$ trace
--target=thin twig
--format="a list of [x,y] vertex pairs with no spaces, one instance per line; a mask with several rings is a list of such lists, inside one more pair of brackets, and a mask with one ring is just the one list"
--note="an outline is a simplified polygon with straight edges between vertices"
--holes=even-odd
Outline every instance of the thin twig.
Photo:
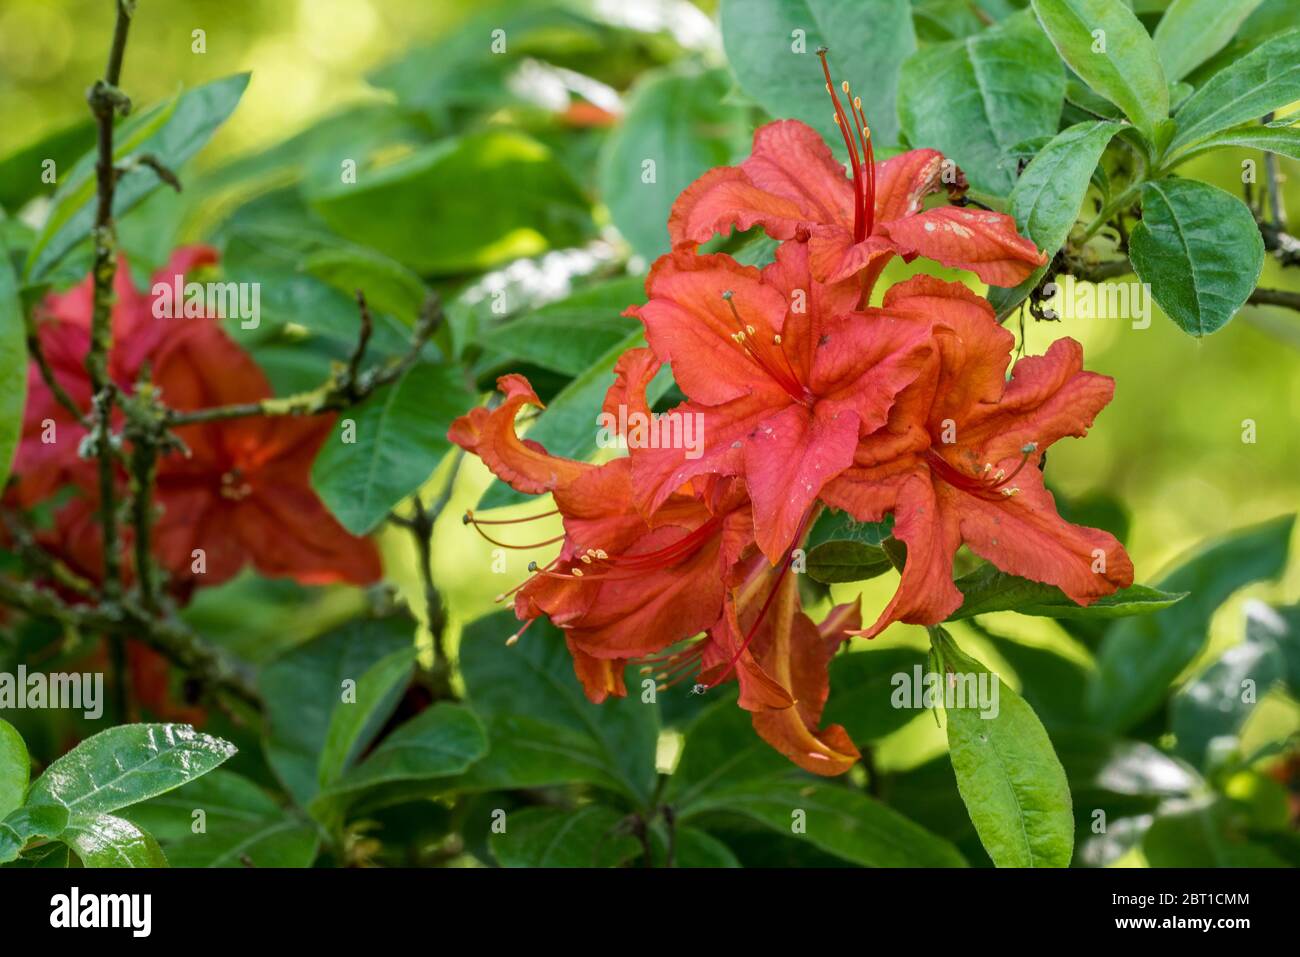
[[168,426],[180,426],[255,416],[315,415],[349,408],[363,401],[378,389],[399,379],[419,360],[422,351],[443,318],[441,303],[436,296],[429,296],[413,329],[408,351],[398,358],[394,358],[352,376],[349,370],[351,363],[328,381],[316,389],[286,397],[187,411],[169,411],[166,417]]

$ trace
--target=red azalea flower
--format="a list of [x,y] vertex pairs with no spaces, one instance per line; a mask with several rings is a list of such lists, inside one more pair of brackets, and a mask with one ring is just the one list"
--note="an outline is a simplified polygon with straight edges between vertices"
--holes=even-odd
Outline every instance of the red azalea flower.
[[[304,584],[352,583],[369,584],[383,573],[377,551],[370,540],[351,535],[336,521],[310,486],[310,471],[318,450],[331,433],[334,415],[306,417],[258,416],[179,427],[174,431],[187,447],[188,455],[171,454],[160,461],[155,498],[163,510],[154,530],[154,553],[178,584],[214,585],[232,578],[247,561],[267,577],[290,577]],[[270,385],[251,357],[213,323],[196,320],[195,332],[171,342],[157,357],[153,380],[167,406],[180,411],[258,401],[273,396]],[[202,549],[207,569],[195,574],[195,550]]]
[[[374,544],[348,534],[327,511],[308,483],[311,463],[332,426],[332,416],[300,419],[254,417],[185,427],[176,431],[190,449],[189,459],[174,453],[159,461],[156,501],[161,510],[155,529],[154,554],[172,577],[171,586],[181,595],[197,584],[216,585],[230,578],[249,560],[265,575],[291,577],[308,584],[344,581],[361,584],[376,580],[382,571]],[[121,390],[130,393],[146,366],[165,403],[178,410],[260,400],[273,394],[256,364],[209,318],[167,319],[153,316],[153,296],[135,291],[123,261],[117,272],[110,374]],[[26,507],[71,484],[94,496],[94,465],[77,454],[85,429],[55,398],[36,369],[32,369],[22,439],[16,459],[14,500]],[[58,382],[81,409],[89,409],[91,388],[83,363],[89,344],[92,286],[90,278],[70,292],[48,297],[37,333]],[[216,262],[216,253],[204,246],[179,250],[151,282],[169,284],[193,267]],[[55,423],[57,442],[41,442],[48,419]],[[196,548],[204,551],[205,572],[195,574]]]
[[825,483],[851,465],[858,440],[884,425],[895,396],[917,377],[932,346],[928,325],[897,319],[884,310],[853,311],[859,293],[849,284],[824,285],[810,276],[808,246],[791,241],[778,248],[776,261],[762,270],[740,265],[725,255],[700,256],[684,250],[658,260],[647,279],[648,302],[625,313],[640,318],[658,359],[671,363],[675,379],[689,400],[674,415],[703,415],[705,445],[697,458],[687,449],[632,449],[636,494],[646,511],[658,507],[677,486],[699,474],[743,475],[752,501],[758,545],[775,565],[790,546]]
[[[475,408],[451,425],[450,439],[481,458],[500,479],[529,494],[552,493],[566,532],[557,538],[524,544],[501,541],[496,526],[517,525],[555,514],[551,511],[524,519],[495,521],[466,516],[487,539],[500,547],[535,548],[563,541],[559,555],[513,591],[517,616],[528,623],[544,613],[565,633],[577,673],[593,701],[626,693],[622,674],[627,661],[655,653],[714,624],[721,613],[728,571],[752,543],[751,519],[742,486],[733,481],[708,481],[680,488],[647,518],[633,505],[630,462],[625,457],[597,466],[550,455],[538,443],[516,436],[513,420],[524,405],[542,406],[524,377],[510,374],[497,382],[506,400],[495,409]],[[644,409],[644,387],[659,366],[646,349],[626,352],[617,366],[618,377],[606,404],[628,401]]]
[[[13,468],[16,479],[11,494],[18,507],[29,507],[69,484],[85,486],[93,482],[94,464],[78,455],[78,449],[87,432],[46,385],[34,361],[31,366],[22,435]],[[114,347],[109,357],[109,375],[118,386],[130,392],[143,369],[175,337],[205,323],[196,320],[187,322],[155,319],[152,313],[153,295],[140,293],[132,284],[126,259],[121,256],[115,278],[112,320]],[[93,308],[93,279],[89,277],[65,293],[47,296],[38,314],[37,333],[43,352],[59,384],[82,410],[90,408],[91,386],[85,367]],[[179,249],[151,279],[151,290],[156,283],[172,284],[175,277],[217,262],[217,251],[203,245]],[[53,424],[53,441],[46,441],[49,423]]]
[[758,224],[774,239],[785,240],[808,235],[814,274],[826,283],[840,281],[866,270],[860,283],[867,294],[891,256],[900,255],[909,262],[919,255],[951,267],[971,270],[989,285],[1015,286],[1046,261],[1046,256],[1018,233],[1011,216],[985,210],[943,205],[922,211],[924,197],[942,190],[943,154],[919,148],[876,164],[870,134],[859,98],[852,98],[847,115],[836,95],[823,54],[823,66],[838,125],[849,153],[850,178],[816,131],[795,119],[772,122],[756,131],[751,156],[738,166],[713,168],[685,190],[673,206],[668,225],[673,247],[694,246],[733,226],[744,231]]
[[924,624],[941,623],[963,600],[953,583],[952,558],[961,543],[1008,573],[1055,585],[1081,606],[1133,583],[1133,565],[1118,540],[1104,531],[1067,524],[1059,515],[1040,471],[1044,450],[1063,436],[1083,436],[1113,393],[1113,379],[1082,370],[1082,348],[1071,338],[1055,341],[1044,356],[1020,359],[1009,382],[1006,378],[1014,337],[997,323],[988,303],[961,285],[918,276],[889,290],[884,309],[924,324],[934,323],[937,346],[926,371],[898,398],[886,427],[859,445],[854,464],[825,488],[823,500],[863,521],[878,521],[891,511],[895,514],[894,536],[907,544],[907,557],[898,592],[865,635],[874,636],[895,620]]

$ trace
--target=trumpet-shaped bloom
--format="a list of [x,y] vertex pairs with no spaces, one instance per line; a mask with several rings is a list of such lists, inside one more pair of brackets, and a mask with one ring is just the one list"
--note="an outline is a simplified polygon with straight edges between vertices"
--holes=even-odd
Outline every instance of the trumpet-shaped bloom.
[[1044,485],[1041,467],[1046,448],[1065,436],[1083,436],[1113,394],[1111,378],[1082,370],[1082,349],[1072,338],[1055,341],[1044,356],[1021,359],[1006,380],[1014,337],[997,323],[988,304],[961,285],[918,276],[890,290],[884,308],[934,327],[937,346],[924,373],[900,396],[885,427],[859,445],[854,464],[825,488],[823,500],[863,521],[877,521],[894,512],[894,536],[908,545],[899,591],[865,634],[872,637],[895,620],[931,625],[944,620],[963,600],[953,581],[952,557],[963,543],[1005,572],[1058,586],[1072,600],[1084,606],[1133,582],[1133,565],[1119,542],[1106,532],[1067,523],[1058,515],[1053,498]]

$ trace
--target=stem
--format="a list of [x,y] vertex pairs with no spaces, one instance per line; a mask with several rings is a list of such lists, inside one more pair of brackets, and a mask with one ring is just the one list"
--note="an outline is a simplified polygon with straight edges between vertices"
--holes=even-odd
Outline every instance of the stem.
[[362,328],[357,347],[342,371],[316,389],[286,397],[187,411],[169,410],[166,415],[166,423],[173,427],[256,416],[315,415],[349,408],[363,401],[380,388],[397,380],[417,362],[424,347],[442,321],[443,314],[440,302],[435,295],[426,300],[419,319],[413,329],[408,351],[401,356],[361,372],[356,371],[369,337],[364,297],[358,296],[362,310]]
[[[121,591],[114,453],[111,425],[115,393],[109,372],[109,357],[112,347],[113,286],[116,274],[115,231],[112,214],[117,172],[114,167],[114,119],[118,111],[129,111],[129,102],[118,90],[126,43],[134,7],[133,0],[118,0],[114,33],[104,77],[88,92],[88,102],[98,127],[96,172],[97,194],[96,216],[92,231],[93,247],[93,305],[90,342],[85,364],[92,388],[91,435],[98,462],[104,594],[109,603],[119,598]],[[125,721],[128,695],[123,637],[108,635],[120,716]]]

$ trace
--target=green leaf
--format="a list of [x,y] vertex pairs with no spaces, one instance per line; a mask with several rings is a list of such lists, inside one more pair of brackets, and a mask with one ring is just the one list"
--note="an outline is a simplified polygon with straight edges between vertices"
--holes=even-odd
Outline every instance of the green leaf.
[[1041,281],[1050,266],[1050,259],[1064,244],[1076,221],[1101,157],[1111,140],[1121,127],[1117,122],[1086,121],[1068,127],[1045,144],[1022,172],[1010,194],[1009,206],[1021,234],[1026,236],[1049,255],[1049,263],[1037,269],[1019,285],[1007,291],[992,288],[989,294],[1000,293],[1001,297],[995,304],[999,317],[1003,316],[1022,301]]
[[615,225],[638,253],[650,260],[670,250],[666,225],[672,204],[685,188],[710,168],[726,165],[746,149],[749,139],[745,122],[748,112],[724,100],[731,83],[727,71],[672,67],[642,75],[629,97],[624,117],[605,143],[601,157],[599,175],[600,190]]
[[[987,717],[977,704],[945,708],[950,755],[961,795],[982,844],[998,867],[1064,867],[1069,865],[1073,848],[1074,830],[1071,796],[1064,770],[1041,723],[1026,701],[999,680],[996,712]],[[963,682],[984,674],[998,680],[984,665],[961,652],[947,635],[940,632],[933,640],[945,673]]]
[[1284,567],[1294,516],[1288,516],[1209,542],[1197,549],[1159,583],[1162,590],[1190,592],[1186,599],[1156,615],[1119,622],[1108,631],[1098,652],[1097,668],[1089,689],[1088,706],[1096,726],[1116,733],[1132,727],[1152,712],[1164,698],[1169,686],[1205,645],[1211,615],[1228,597],[1246,584],[1278,575]]
[[59,837],[68,824],[69,816],[67,809],[60,805],[33,805],[16,809],[0,821],[0,863],[6,863],[17,858],[26,844],[36,838],[53,839]]
[[717,790],[682,816],[683,821],[711,811],[748,818],[779,833],[791,835],[841,859],[867,867],[962,867],[966,863],[955,847],[889,807],[857,791],[840,786],[799,780],[774,780]]
[[[465,630],[460,650],[461,665],[471,705],[490,723],[490,731],[495,735],[497,717],[521,717],[559,729],[559,740],[572,739],[573,732],[595,745],[601,770],[625,794],[645,805],[654,791],[658,720],[655,705],[643,703],[638,692],[597,705],[588,701],[574,674],[572,661],[561,632],[544,619],[535,621],[517,644],[507,647],[503,641],[519,626],[510,613],[499,613],[474,623]],[[497,748],[498,737],[491,737],[491,748]],[[632,680],[630,690],[640,687]]]
[[808,547],[812,548],[825,542],[840,540],[854,541],[873,546],[879,546],[891,535],[893,524],[893,515],[887,516],[885,520],[880,522],[858,522],[847,512],[833,510],[828,508],[822,511],[808,536]]
[[[643,334],[639,330],[633,332],[604,354],[585,372],[571,381],[550,403],[524,437],[540,443],[552,454],[574,459],[588,459],[597,449],[598,415],[605,392],[613,382],[612,371],[619,357],[629,349],[645,345]],[[477,507],[487,509],[518,503],[531,498],[515,491],[501,481],[491,484]],[[667,390],[672,381],[665,367],[647,389],[647,402],[653,405]]]
[[590,784],[620,793],[625,787],[606,747],[588,732],[575,730],[564,725],[519,715],[499,714],[488,721],[487,738],[490,743],[488,754],[449,784],[447,790],[469,792],[538,788],[580,783]]
[[1078,605],[1055,586],[1022,578],[1002,572],[989,562],[955,581],[964,598],[963,603],[947,620],[954,621],[994,612],[1011,610],[1022,614],[1042,617],[1102,620],[1154,613],[1175,604],[1185,597],[1185,593],[1170,592],[1142,585],[1135,585],[1098,599],[1087,607]]
[[379,731],[393,710],[410,680],[415,658],[415,647],[407,646],[394,651],[372,664],[355,683],[354,694],[339,703],[332,713],[318,764],[318,780],[322,787],[330,784],[353,762],[362,749]]
[[67,126],[62,127],[7,155],[0,163],[0,208],[16,212],[37,195],[50,195],[53,191],[50,185],[42,181],[43,165],[47,159],[54,161],[56,171],[70,169],[79,157],[93,147],[96,141],[96,131],[94,121],[88,116]]
[[749,713],[739,708],[734,691],[721,697],[696,716],[686,729],[682,754],[669,782],[665,798],[684,815],[698,807],[710,806],[715,792],[753,781],[769,781],[791,773],[794,766],[754,733]]
[[810,549],[807,554],[807,572],[814,580],[827,584],[862,581],[876,577],[893,568],[892,564],[881,547],[845,540],[825,542]]
[[833,114],[816,50],[827,45],[834,82],[849,81],[855,94],[862,94],[864,111],[879,144],[888,146],[899,142],[895,108],[900,66],[917,45],[908,0],[875,0],[868,14],[858,0],[722,0],[720,19],[726,55],[742,88],[774,117],[799,119],[817,129],[831,146],[840,149],[841,136],[831,118]]
[[9,723],[0,718],[0,819],[23,804],[30,776],[31,764],[27,748],[19,732]]
[[[310,866],[315,859],[319,841],[318,827],[297,814],[283,808],[252,781],[238,775],[219,769],[167,794],[131,808],[123,816],[158,840],[171,864],[176,867],[219,867],[300,868]],[[203,829],[196,834],[196,811],[202,810]]]
[[[249,82],[249,74],[243,73],[220,79],[184,92],[177,99],[122,122],[115,131],[115,161],[119,163],[139,154],[151,154],[166,167],[179,173],[181,167],[200,150],[234,110]],[[29,281],[39,281],[78,243],[89,236],[95,217],[95,153],[85,155],[67,175],[55,196],[46,225],[28,255],[26,274]],[[120,219],[162,183],[152,168],[134,167],[119,179],[114,196],[113,215]]]
[[898,675],[913,676],[915,667],[925,665],[925,655],[912,649],[900,648],[886,648],[878,651],[844,653],[834,656],[829,664],[831,694],[827,702],[823,724],[842,724],[854,742],[860,746],[880,739],[902,727],[917,715],[916,711],[894,706],[893,698]]
[[582,242],[591,231],[586,201],[567,173],[546,147],[518,132],[497,128],[443,141],[421,149],[388,167],[358,170],[356,183],[338,182],[310,196],[311,206],[339,236],[381,252],[421,273],[445,274],[480,270],[508,260]]
[[1131,231],[1130,258],[1139,280],[1150,285],[1152,298],[1185,332],[1198,337],[1217,331],[1233,317],[1253,291],[1263,266],[1264,244],[1252,214],[1241,200],[1211,185],[1194,180],[1167,179],[1145,183],[1143,190],[1143,219]]
[[1217,132],[1261,117],[1300,98],[1300,30],[1294,30],[1271,39],[1214,75],[1183,103],[1176,116],[1178,130],[1170,145],[1171,150],[1194,143]]
[[1172,700],[1170,708],[1170,729],[1175,735],[1177,753],[1204,770],[1209,764],[1211,746],[1216,738],[1235,738],[1256,705],[1273,685],[1282,683],[1286,676],[1286,659],[1279,645],[1275,625],[1277,616],[1263,605],[1248,614],[1245,640],[1227,650],[1212,664],[1181,688]]
[[97,815],[131,805],[171,790],[215,768],[236,752],[236,746],[182,724],[133,724],[110,728],[84,740],[69,752],[52,763],[32,785],[26,802],[30,804],[57,803],[78,815]]
[[1240,147],[1264,150],[1294,159],[1300,159],[1300,128],[1294,125],[1294,117],[1264,125],[1253,123],[1235,127],[1216,133],[1197,142],[1194,147],[1176,157],[1175,162],[1180,163],[1210,150],[1228,147]]
[[530,808],[509,813],[505,831],[491,834],[489,843],[493,854],[504,867],[537,867],[560,868],[611,867],[620,865],[641,853],[641,844],[621,826],[625,816],[608,807],[592,804],[573,810],[561,808]]
[[[306,807],[319,788],[319,764],[336,708],[353,707],[341,704],[344,680],[358,681],[375,663],[413,645],[416,623],[402,614],[380,619],[364,619],[350,622],[284,654],[263,669],[258,680],[266,711],[265,750],[271,767],[300,806]],[[386,713],[371,729],[372,734],[387,717]]]
[[[1033,0],[1033,9],[1062,58],[1092,89],[1120,107],[1126,115],[1150,140],[1154,141],[1156,126],[1167,117],[1169,110],[1168,81],[1161,66],[1156,46],[1143,25],[1128,7],[1113,0]],[[1104,52],[1098,49],[1104,38]]]
[[496,353],[571,376],[579,375],[627,338],[632,325],[620,315],[630,305],[644,298],[644,280],[640,277],[625,277],[588,287],[564,299],[534,309],[517,318],[490,328],[479,336],[480,343]]
[[352,296],[362,290],[371,309],[398,317],[407,327],[414,324],[428,294],[428,289],[416,274],[394,260],[362,247],[350,248],[335,247],[322,249],[309,255],[302,263],[303,270],[348,295]]
[[465,707],[448,703],[438,703],[406,722],[389,735],[359,764],[348,770],[326,787],[313,804],[313,813],[319,818],[329,817],[343,808],[362,792],[397,784],[407,786],[413,783],[445,778],[462,773],[487,753],[488,741],[485,731],[474,713]]
[[28,359],[26,345],[26,331],[22,301],[6,244],[0,235],[0,379],[6,384],[0,395],[0,489],[7,481],[21,435],[27,388]]
[[1153,38],[1166,76],[1171,83],[1181,79],[1228,44],[1242,24],[1260,4],[1262,0],[1174,0],[1157,25]]
[[1033,21],[1015,17],[1006,24],[960,41],[922,48],[903,64],[898,110],[903,130],[910,144],[937,149],[960,165],[975,189],[1000,196],[1009,194],[1015,183],[1015,167],[1003,162],[1006,152],[1030,137],[1053,134],[1058,126],[1065,90],[1065,76],[1046,38]]
[[[396,382],[378,391],[361,405],[341,415],[312,466],[312,484],[323,501],[344,527],[358,536],[368,533],[380,524],[397,504],[414,492],[430,477],[451,445],[446,435],[452,421],[476,403],[457,368],[422,363],[415,365]],[[354,441],[346,442],[349,433]]]
[[128,820],[107,814],[82,813],[73,816],[60,838],[77,856],[85,868],[159,868],[168,866],[168,861],[156,840]]

